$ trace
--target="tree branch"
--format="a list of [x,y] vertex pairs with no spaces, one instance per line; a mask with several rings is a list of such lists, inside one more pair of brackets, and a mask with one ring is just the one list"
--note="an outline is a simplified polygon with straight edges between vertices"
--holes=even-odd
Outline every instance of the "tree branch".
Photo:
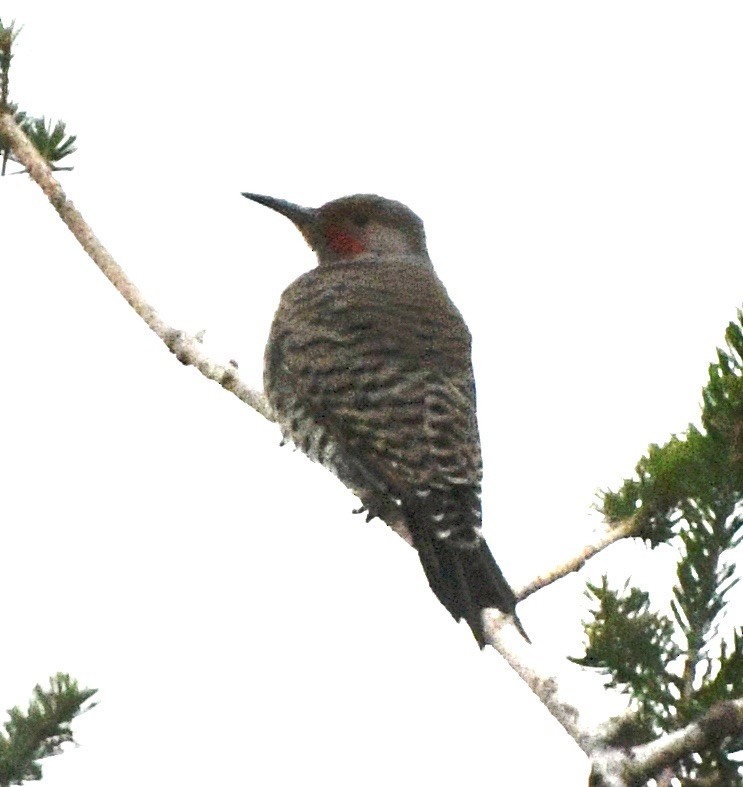
[[589,757],[604,744],[615,722],[607,722],[605,717],[598,719],[587,719],[587,713],[582,713],[580,707],[582,703],[573,698],[589,696],[596,688],[592,681],[589,686],[586,672],[566,660],[553,658],[546,649],[540,649],[525,641],[513,625],[503,625],[508,618],[496,610],[483,611],[485,640],[494,647],[539,699],[570,736]]
[[641,774],[652,774],[677,761],[682,757],[704,748],[714,746],[726,738],[743,733],[743,698],[716,703],[701,717],[684,728],[669,734],[649,743],[635,747],[632,751],[634,767]]
[[0,134],[8,139],[19,161],[44,192],[62,220],[86,252],[127,302],[169,349],[183,364],[194,366],[206,377],[216,382],[269,420],[274,420],[270,407],[263,395],[253,390],[238,378],[235,365],[222,366],[209,358],[203,351],[199,340],[171,327],[161,318],[95,235],[53,176],[49,166],[8,113],[0,113]]
[[606,532],[599,535],[593,544],[589,544],[582,549],[580,553],[560,566],[538,576],[515,594],[520,602],[544,587],[569,574],[580,570],[587,561],[612,544],[624,538],[634,535],[637,526],[636,517],[633,516],[614,525]]
[[604,749],[593,754],[593,773],[603,779],[599,784],[636,785],[660,773],[687,755],[715,746],[726,738],[743,733],[743,698],[716,703],[696,721],[681,729],[663,736],[654,741],[625,750],[617,749]]

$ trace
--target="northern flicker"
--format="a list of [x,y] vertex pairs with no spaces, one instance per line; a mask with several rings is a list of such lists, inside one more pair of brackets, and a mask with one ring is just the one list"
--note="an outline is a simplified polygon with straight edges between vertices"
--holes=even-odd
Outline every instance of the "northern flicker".
[[299,277],[284,291],[272,325],[264,359],[264,388],[285,436],[312,459],[328,467],[357,494],[370,516],[377,516],[410,537],[433,592],[456,620],[466,619],[481,647],[485,645],[481,609],[493,607],[511,615],[523,633],[515,613],[516,599],[481,534],[481,453],[476,415],[470,332],[435,272],[428,254],[422,220],[405,205],[374,195],[355,195],[332,201],[314,210],[271,197],[248,193],[243,195],[290,218],[317,255],[319,266]]

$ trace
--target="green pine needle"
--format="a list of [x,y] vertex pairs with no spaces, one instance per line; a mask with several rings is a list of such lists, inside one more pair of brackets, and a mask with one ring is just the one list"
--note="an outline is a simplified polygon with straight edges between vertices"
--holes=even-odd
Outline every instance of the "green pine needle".
[[5,733],[0,733],[0,787],[7,787],[30,780],[38,780],[43,775],[39,759],[61,753],[61,745],[75,740],[69,725],[76,716],[94,707],[96,703],[85,704],[97,691],[93,689],[80,689],[76,681],[65,674],[59,673],[50,679],[50,688],[45,690],[38,685],[34,688],[33,697],[26,712],[17,707],[8,710],[9,720],[4,724]]

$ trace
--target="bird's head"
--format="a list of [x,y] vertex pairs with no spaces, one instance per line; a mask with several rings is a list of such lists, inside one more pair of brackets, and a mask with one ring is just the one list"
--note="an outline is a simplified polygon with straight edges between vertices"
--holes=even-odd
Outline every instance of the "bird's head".
[[271,208],[290,219],[300,231],[313,250],[317,253],[319,264],[340,264],[366,259],[384,258],[395,256],[428,259],[423,223],[420,218],[402,203],[374,195],[363,194],[344,197],[325,204],[319,208],[307,208],[275,198],[251,193],[242,193],[245,197]]

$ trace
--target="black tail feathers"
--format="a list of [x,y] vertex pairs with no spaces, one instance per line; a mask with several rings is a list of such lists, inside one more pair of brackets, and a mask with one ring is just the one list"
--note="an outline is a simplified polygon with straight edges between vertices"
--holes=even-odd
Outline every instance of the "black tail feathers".
[[431,528],[430,521],[422,522],[416,517],[417,522],[410,530],[425,573],[432,590],[444,606],[456,620],[466,619],[481,649],[486,645],[481,612],[484,608],[496,608],[512,616],[517,627],[526,640],[530,641],[515,612],[516,597],[496,562],[486,542],[473,527]]

